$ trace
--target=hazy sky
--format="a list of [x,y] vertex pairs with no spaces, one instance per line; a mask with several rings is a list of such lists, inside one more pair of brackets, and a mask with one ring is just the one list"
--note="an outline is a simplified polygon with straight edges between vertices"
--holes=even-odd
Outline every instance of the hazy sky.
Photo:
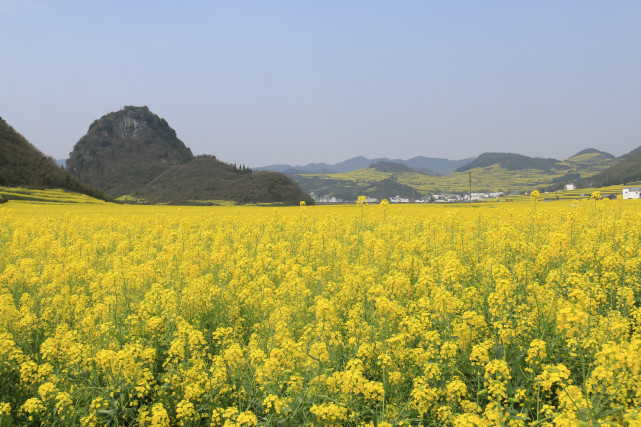
[[127,105],[147,105],[153,112],[166,119],[194,154],[214,154],[221,160],[256,166],[278,163],[338,162],[354,156],[404,158],[422,156],[458,159],[490,151],[507,151],[534,156],[565,158],[589,146],[621,155],[641,145],[641,0],[457,1],[446,0],[356,1],[272,1],[0,0],[0,116],[42,151],[57,158],[65,158],[93,120]]

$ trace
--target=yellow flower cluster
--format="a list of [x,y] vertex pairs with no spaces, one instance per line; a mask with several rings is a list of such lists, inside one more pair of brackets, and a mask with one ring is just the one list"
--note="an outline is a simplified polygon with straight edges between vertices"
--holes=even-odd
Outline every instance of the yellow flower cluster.
[[231,426],[276,425],[638,425],[641,415],[641,214],[638,202],[623,200],[612,203],[596,198],[577,205],[555,202],[470,205],[368,205],[363,197],[356,206],[250,207],[185,207],[96,204],[42,204],[12,201],[0,209],[0,425],[208,425]]

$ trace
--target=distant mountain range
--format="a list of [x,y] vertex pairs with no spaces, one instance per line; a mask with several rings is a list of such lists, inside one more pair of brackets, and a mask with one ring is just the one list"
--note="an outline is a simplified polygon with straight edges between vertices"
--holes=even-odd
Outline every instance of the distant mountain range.
[[455,171],[458,168],[468,163],[472,162],[475,158],[470,158],[459,160],[453,160],[420,156],[406,160],[400,159],[379,158],[369,159],[362,156],[358,156],[336,164],[318,163],[312,163],[302,166],[293,166],[286,164],[278,164],[254,168],[254,170],[268,170],[286,173],[287,174],[328,174],[352,172],[359,169],[366,168],[375,163],[384,162],[401,164],[415,170],[433,174],[438,174],[445,175]]
[[[362,194],[378,198],[387,198],[395,196],[418,198],[422,195],[445,193],[465,193],[469,191],[471,177],[473,192],[525,192],[537,189],[545,191],[559,189],[569,182],[582,186],[598,183],[603,185],[620,184],[641,179],[641,150],[632,152],[619,158],[600,150],[590,148],[581,151],[565,160],[531,157],[513,153],[483,153],[476,158],[457,161],[422,157],[408,160],[369,159],[359,157],[334,165],[315,164],[283,170],[299,183],[304,190],[318,199],[336,198],[349,201]],[[352,168],[366,164],[358,170]]]

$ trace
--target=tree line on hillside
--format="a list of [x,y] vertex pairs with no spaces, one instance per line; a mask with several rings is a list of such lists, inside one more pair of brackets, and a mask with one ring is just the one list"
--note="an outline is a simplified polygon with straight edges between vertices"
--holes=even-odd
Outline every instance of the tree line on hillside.
[[[83,183],[77,178],[59,167],[51,157],[47,157],[10,126],[0,117],[0,186],[21,186],[35,188],[59,188],[74,192],[86,194],[92,197],[104,200],[113,200],[101,191]],[[5,196],[5,201],[11,196]]]

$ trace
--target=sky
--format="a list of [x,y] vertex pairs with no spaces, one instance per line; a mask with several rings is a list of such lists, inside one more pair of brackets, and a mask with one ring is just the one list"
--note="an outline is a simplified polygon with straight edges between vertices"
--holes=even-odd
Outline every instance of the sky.
[[214,154],[221,160],[255,167],[276,164],[336,163],[355,156],[401,158],[420,156],[462,159],[488,152],[513,152],[525,155],[563,159],[591,146],[620,156],[641,145],[641,0],[543,0],[529,1],[427,0],[227,1],[57,0],[0,0],[0,116],[45,154],[64,160],[95,119],[128,105],[146,106],[165,119],[194,154]]

